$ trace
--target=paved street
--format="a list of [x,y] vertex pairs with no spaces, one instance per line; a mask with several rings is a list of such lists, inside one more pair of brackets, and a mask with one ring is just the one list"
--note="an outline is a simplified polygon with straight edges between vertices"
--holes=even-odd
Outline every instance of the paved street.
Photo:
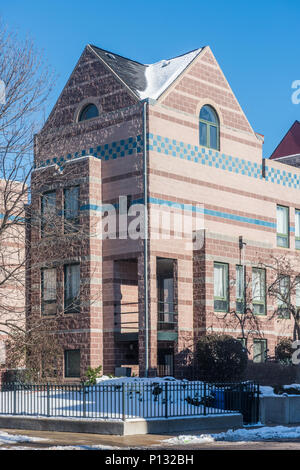
[[179,445],[174,446],[162,441],[175,436],[173,435],[146,435],[124,436],[114,436],[93,434],[77,433],[52,432],[44,431],[20,430],[2,429],[0,431],[6,432],[12,435],[19,435],[38,438],[36,442],[21,442],[9,444],[0,444],[0,449],[34,449],[45,450],[51,448],[57,448],[62,449],[62,447],[68,448],[76,446],[85,446],[89,448],[92,446],[102,446],[109,449],[113,448],[122,450],[135,449],[164,450],[162,449],[187,451],[190,450],[260,450],[300,450],[300,439],[286,441],[282,440],[278,441],[242,442],[226,442],[222,441],[216,442]]

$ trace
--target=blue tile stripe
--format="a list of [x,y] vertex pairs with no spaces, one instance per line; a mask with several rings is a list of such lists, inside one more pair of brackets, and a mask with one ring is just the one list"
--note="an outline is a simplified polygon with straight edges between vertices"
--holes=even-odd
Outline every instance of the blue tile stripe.
[[262,176],[262,164],[224,154],[218,151],[199,146],[196,146],[162,136],[148,133],[148,149],[159,153],[165,155],[224,170],[237,174],[250,177],[285,186],[296,189],[300,189],[300,174],[293,173],[284,169],[277,169],[273,168],[267,164],[265,166],[265,177]]
[[[276,230],[276,224],[268,221],[255,218],[247,217],[221,211],[218,211],[201,207],[198,207],[190,204],[186,204],[176,203],[172,201],[157,198],[149,197],[148,202],[155,205],[166,205],[174,209],[178,209],[186,211],[190,211],[210,216],[219,217],[217,218],[231,220],[249,224],[261,227],[265,227]],[[103,212],[107,210],[107,204],[100,205],[96,205],[88,204],[87,205],[81,206],[79,210],[87,210]],[[143,204],[143,199],[139,199],[131,202],[133,204]],[[117,208],[119,204],[113,204],[114,207]]]
[[[164,156],[169,156],[211,167],[231,172],[232,173],[250,177],[272,183],[277,184],[296,189],[300,189],[300,175],[284,169],[276,169],[270,166],[270,163],[265,165],[265,177],[262,176],[262,164],[261,164],[222,153],[218,151],[199,146],[192,145],[187,143],[166,137],[149,133],[147,136],[147,150],[154,151]],[[55,164],[62,167],[67,161],[90,155],[94,156],[105,161],[112,160],[138,154],[143,151],[143,139],[141,134],[133,137],[95,146],[95,147],[84,149],[75,153],[57,157],[40,162],[38,166],[40,168]]]
[[[9,216],[8,215],[7,220],[12,221],[16,223],[24,223],[26,222],[26,218],[25,217],[17,216]],[[0,213],[0,219],[4,219],[5,215],[6,214]]]
[[148,133],[148,146],[149,150],[155,151],[161,154],[193,162],[228,171],[233,173],[240,174],[260,179],[262,179],[262,164],[224,154],[218,151],[199,146],[196,146],[165,137]]
[[266,165],[265,170],[265,178],[266,180],[275,184],[280,184],[287,187],[296,189],[300,189],[300,175],[291,172],[291,171],[275,169]]
[[39,162],[38,168],[46,167],[53,164],[57,164],[59,166],[63,166],[68,161],[83,157],[85,156],[92,155],[97,158],[107,161],[108,160],[112,160],[128,156],[135,155],[143,151],[143,140],[141,135],[138,135],[134,137],[130,137],[121,140],[99,145],[92,147],[70,154],[64,156],[56,157]]
[[189,204],[185,204],[175,203],[171,201],[149,197],[149,203],[156,204],[165,204],[171,207],[203,214],[216,217],[223,219],[232,220],[240,222],[254,225],[267,227],[272,229],[276,229],[276,223],[271,222],[259,219],[249,217],[241,216],[234,214],[195,206]]

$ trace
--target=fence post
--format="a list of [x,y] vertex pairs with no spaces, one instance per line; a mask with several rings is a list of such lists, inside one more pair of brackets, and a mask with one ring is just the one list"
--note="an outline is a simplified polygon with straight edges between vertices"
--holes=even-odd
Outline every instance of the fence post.
[[85,385],[83,385],[83,417],[86,417],[86,394]]
[[206,414],[206,382],[204,382],[204,402],[203,400],[204,404],[204,410],[203,412],[205,416]]
[[255,416],[255,422],[261,421],[260,420],[260,398],[259,400],[260,394],[260,387],[258,382],[256,385],[255,383],[256,393],[256,399]]
[[14,411],[13,409],[13,414],[16,415],[16,401],[17,401],[16,399],[17,385],[14,384],[13,393],[14,391],[13,398],[13,403],[14,403],[13,407]]
[[49,418],[50,414],[50,396],[49,383],[47,383],[47,415]]
[[168,382],[165,382],[165,418],[168,418]]
[[126,421],[126,417],[125,402],[125,384],[123,381],[122,386],[122,420],[125,421]]
[[[242,403],[242,395],[243,391],[242,386],[243,388],[242,384],[239,384],[239,412],[243,414],[243,419],[244,417]],[[247,392],[245,395],[246,398],[247,396],[247,402],[245,408],[247,410],[248,403],[249,399],[248,394]]]

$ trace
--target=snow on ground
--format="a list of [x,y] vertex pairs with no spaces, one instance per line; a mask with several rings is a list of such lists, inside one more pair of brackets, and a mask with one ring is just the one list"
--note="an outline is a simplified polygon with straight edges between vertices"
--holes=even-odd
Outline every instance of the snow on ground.
[[300,426],[294,427],[279,426],[269,427],[264,426],[259,428],[251,429],[244,429],[230,430],[226,432],[215,434],[187,435],[182,435],[163,441],[163,442],[174,445],[189,444],[194,444],[218,441],[241,442],[272,440],[289,439],[300,439]]
[[38,438],[21,435],[11,434],[6,433],[8,432],[0,431],[0,445],[5,444],[13,444],[21,442],[30,442],[43,441],[47,441],[47,439]]
[[48,415],[53,417],[80,418],[121,419],[125,416],[130,419],[139,417],[146,418],[165,418],[167,412],[169,417],[174,416],[185,416],[223,413],[225,408],[224,392],[213,385],[204,387],[202,383],[198,381],[178,380],[173,377],[158,377],[150,378],[128,377],[113,377],[103,376],[97,380],[97,385],[71,389],[55,387],[49,389],[43,388],[36,390],[8,390],[0,393],[0,414],[24,414],[34,416],[43,416]]
[[300,384],[291,384],[289,385],[283,385],[283,389],[288,389],[292,388],[300,391]]
[[[38,437],[32,437],[24,435],[14,434],[10,434],[4,431],[0,431],[0,450],[64,450],[117,450],[121,448],[117,447],[113,447],[108,445],[85,445],[63,446],[51,446],[49,443],[49,447],[41,447],[21,446],[15,444],[24,443],[35,443],[37,442],[42,443],[50,442],[49,439]],[[9,445],[9,447],[4,447],[5,445]]]
[[4,447],[0,447],[0,451],[7,450],[40,450],[73,450],[121,450],[121,448],[102,445],[81,445],[75,446],[62,446],[40,447],[32,447],[18,446]]
[[269,386],[260,386],[259,391],[260,389],[260,396],[279,396],[274,393],[273,387]]
[[170,376],[160,377],[153,377],[149,378],[139,377],[112,377],[104,375],[96,379],[97,383],[97,384],[102,385],[122,384],[123,383],[127,384],[142,383],[140,384],[147,383],[160,383],[169,382],[184,383],[188,383],[189,381],[185,379],[181,380],[175,379],[176,378]]
[[[275,394],[272,386],[260,386],[260,395],[263,396],[272,396],[276,397],[281,396],[286,394]],[[281,387],[285,390],[292,388],[300,391],[300,384],[290,384],[288,385],[284,385]],[[289,393],[289,394],[287,395],[292,396],[294,395]],[[293,396],[297,396],[297,394],[296,394]]]

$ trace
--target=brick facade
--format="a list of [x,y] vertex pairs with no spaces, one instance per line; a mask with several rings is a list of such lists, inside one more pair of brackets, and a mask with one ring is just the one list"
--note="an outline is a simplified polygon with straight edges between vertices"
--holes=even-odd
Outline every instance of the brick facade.
[[[41,194],[55,189],[58,214],[63,212],[63,188],[76,185],[80,186],[80,223],[87,231],[79,243],[74,242],[74,234],[62,236],[44,256],[34,245],[40,240],[40,230],[32,228],[31,242],[33,274],[28,288],[31,292],[30,311],[41,316],[41,294],[40,271],[44,264],[57,266],[57,297],[63,299],[62,267],[68,262],[79,261],[81,282],[85,286],[80,301],[80,313],[64,314],[61,299],[57,304],[61,311],[56,333],[64,350],[80,349],[80,372],[82,376],[88,366],[102,365],[104,373],[114,373],[114,367],[129,366],[133,372],[143,374],[145,369],[145,301],[149,308],[149,373],[155,374],[161,365],[165,372],[176,373],[193,349],[198,337],[208,331],[224,331],[239,337],[240,331],[231,331],[214,311],[213,261],[228,263],[231,280],[235,278],[235,266],[240,263],[239,236],[246,242],[244,265],[249,276],[258,259],[267,260],[271,254],[287,254],[296,259],[294,239],[294,208],[299,206],[300,170],[272,161],[262,165],[262,139],[254,132],[209,48],[204,48],[173,83],[155,100],[146,100],[147,122],[144,130],[144,103],[107,67],[86,47],[35,145],[35,169],[32,179],[32,213],[40,213]],[[116,239],[103,239],[93,235],[93,227],[99,226],[106,204],[114,204],[119,215],[119,197],[130,195],[133,205],[144,201],[143,157],[147,154],[147,194],[149,214],[148,235],[148,298],[145,300],[144,266],[144,239],[133,240],[119,232]],[[202,215],[204,242],[200,249],[192,249],[191,233],[178,235],[172,225],[169,238],[164,237],[165,228],[157,224],[157,215],[166,220],[172,207],[187,210],[193,220],[199,210]],[[158,323],[161,305],[158,292],[158,259],[172,260],[173,298],[169,304],[173,310],[168,318],[175,318],[175,327],[163,330]],[[215,150],[199,146],[199,111],[207,103],[214,108],[220,120],[220,150]],[[291,335],[291,326],[287,321],[284,328],[268,318],[273,305],[267,300],[267,316],[261,319],[262,334],[268,341],[268,348],[272,354],[279,337]],[[290,207],[290,249],[276,247],[276,207],[278,203]],[[88,102],[96,103],[100,117],[76,123],[79,110]],[[160,364],[162,351],[165,351],[166,364]],[[232,306],[235,301],[233,288],[229,300]],[[163,279],[168,279],[168,272],[160,274]],[[57,225],[63,222],[58,215]]]

